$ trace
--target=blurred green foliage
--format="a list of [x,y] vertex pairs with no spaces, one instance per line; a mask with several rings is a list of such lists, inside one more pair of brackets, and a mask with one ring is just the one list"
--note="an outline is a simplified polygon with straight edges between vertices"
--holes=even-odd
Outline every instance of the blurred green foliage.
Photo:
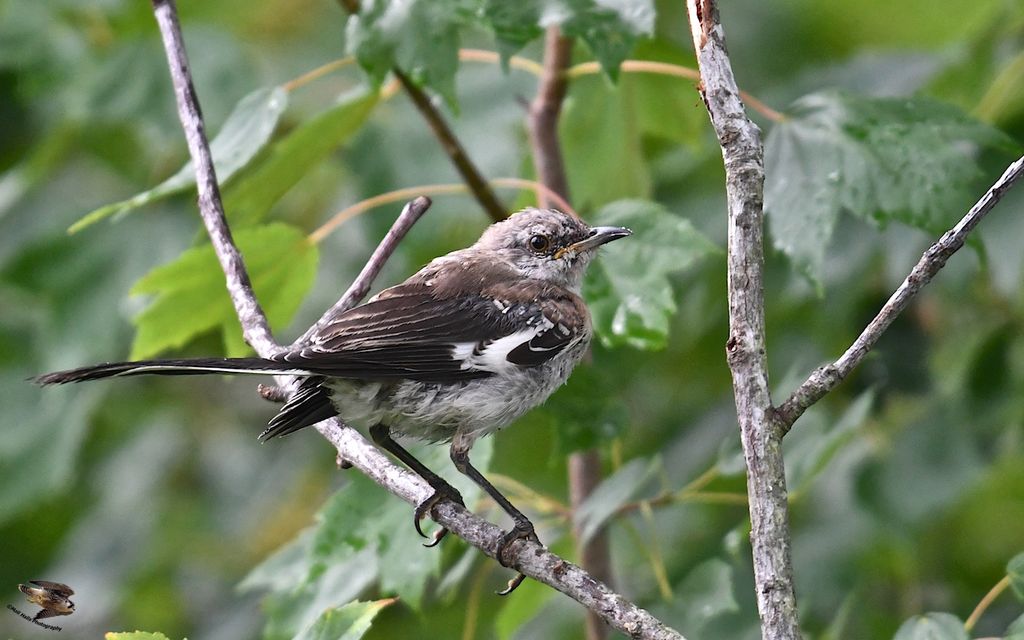
[[[42,371],[169,350],[188,355],[245,351],[196,214],[173,97],[149,4],[122,0],[0,0],[0,487],[0,585],[15,604],[19,581],[44,578],[72,584],[78,611],[61,623],[73,638],[141,628],[176,638],[582,637],[582,608],[531,581],[510,598],[493,597],[509,573],[455,539],[422,550],[411,528],[411,509],[352,472],[336,470],[333,450],[311,432],[262,446],[254,439],[274,410],[253,393],[252,382],[211,379],[128,380],[41,391],[25,380]],[[515,68],[457,62],[458,46],[472,46],[539,59],[540,22],[556,19],[578,40],[574,61],[597,60],[607,73],[574,77],[560,125],[574,203],[591,221],[632,224],[637,236],[608,248],[586,285],[601,340],[588,364],[549,403],[479,447],[477,462],[537,521],[544,542],[573,557],[564,455],[580,447],[600,446],[608,480],[574,518],[588,532],[609,525],[617,588],[693,638],[757,638],[742,460],[726,363],[725,206],[720,152],[690,80],[616,71],[624,56],[694,66],[682,3],[464,0],[365,3],[358,17],[325,0],[182,0],[179,7],[209,132],[221,132],[216,146],[227,209],[278,337],[294,338],[338,297],[388,227],[399,204],[366,213],[315,244],[306,238],[337,210],[396,188],[458,181],[435,139],[403,95],[378,94],[376,85],[396,63],[440,98],[457,134],[487,177],[532,177],[520,101],[533,95],[537,79]],[[1024,251],[1024,190],[1005,199],[850,379],[802,418],[786,440],[797,588],[806,635],[828,639],[1024,636],[1021,576],[1024,516]],[[768,157],[767,337],[775,401],[783,399],[814,367],[841,354],[939,232],[953,224],[1001,171],[1024,137],[1021,73],[1024,14],[1015,0],[981,0],[967,14],[952,0],[844,3],[733,1],[721,9],[740,86],[785,115],[781,123],[753,112],[766,134]],[[389,263],[377,286],[397,282],[433,256],[471,243],[487,222],[470,197],[441,197]],[[348,53],[360,64],[294,87],[287,82]],[[0,636],[34,638],[47,633],[12,615],[1,615]],[[968,632],[962,624],[985,594],[1001,581],[1008,586]],[[455,482],[442,446],[420,452]],[[492,518],[496,509],[465,487],[471,507]],[[501,192],[510,207],[530,197]],[[98,211],[74,236],[67,228]]]

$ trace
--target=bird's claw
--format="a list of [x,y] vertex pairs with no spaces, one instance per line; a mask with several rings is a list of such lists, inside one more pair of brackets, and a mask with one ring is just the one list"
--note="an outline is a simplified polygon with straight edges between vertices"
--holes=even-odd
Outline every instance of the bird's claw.
[[450,485],[442,488],[435,488],[434,493],[429,497],[417,506],[414,512],[414,527],[416,531],[421,537],[430,538],[430,542],[423,544],[427,547],[432,547],[437,545],[445,536],[449,531],[442,527],[431,536],[427,536],[423,531],[420,522],[429,515],[434,506],[445,499],[464,507],[465,503],[460,493]]
[[[517,521],[513,528],[502,536],[497,548],[496,558],[502,566],[509,567],[512,562],[507,556],[510,545],[517,540],[527,540],[542,545],[535,532],[533,524],[527,520]],[[503,597],[511,593],[522,584],[526,577],[523,573],[519,573],[509,581],[505,589],[496,593]]]

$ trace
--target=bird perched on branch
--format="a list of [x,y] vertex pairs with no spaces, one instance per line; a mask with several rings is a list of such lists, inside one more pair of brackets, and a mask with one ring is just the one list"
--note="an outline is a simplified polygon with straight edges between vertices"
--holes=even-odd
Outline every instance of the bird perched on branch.
[[[367,302],[325,321],[306,346],[265,358],[179,359],[108,363],[38,376],[39,384],[56,384],[146,374],[282,374],[302,377],[298,388],[260,436],[262,440],[285,435],[334,416],[367,429],[374,440],[426,480],[435,493],[415,510],[414,525],[423,536],[419,523],[442,498],[463,504],[460,493],[392,439],[392,435],[408,436],[434,442],[451,442],[450,455],[457,469],[478,484],[511,516],[515,524],[498,545],[498,561],[507,566],[506,551],[510,542],[523,538],[537,541],[532,523],[471,464],[468,454],[476,439],[504,427],[539,404],[564,383],[585,352],[592,337],[591,317],[579,294],[585,270],[600,246],[632,233],[621,227],[591,227],[578,217],[554,210],[528,209],[490,226],[473,246],[437,258],[401,284],[385,289]],[[446,533],[442,528],[434,537],[434,544]]]

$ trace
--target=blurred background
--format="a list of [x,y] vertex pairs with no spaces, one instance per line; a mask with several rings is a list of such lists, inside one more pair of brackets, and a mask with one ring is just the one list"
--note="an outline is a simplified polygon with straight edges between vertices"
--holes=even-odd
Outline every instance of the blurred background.
[[[133,285],[201,241],[194,197],[186,191],[68,234],[68,228],[90,211],[149,189],[175,173],[188,160],[150,4],[125,0],[0,0],[0,594],[26,612],[17,584],[32,579],[62,581],[76,589],[76,614],[55,620],[74,638],[138,629],[197,639],[290,638],[326,607],[399,594],[403,599],[380,612],[366,637],[582,638],[582,608],[529,580],[512,598],[495,598],[509,573],[455,539],[421,550],[411,528],[411,509],[336,465],[334,450],[312,431],[262,445],[255,438],[274,411],[247,379],[136,379],[41,390],[25,380],[42,372],[152,352],[203,356],[240,350],[228,318],[195,330],[189,320],[225,303]],[[598,445],[611,483],[579,519],[609,523],[616,587],[692,638],[757,638],[742,464],[726,359],[725,206],[720,152],[693,83],[675,78],[625,77],[615,86],[599,74],[573,80],[561,126],[574,204],[585,217],[622,198],[647,198],[689,223],[718,247],[670,274],[665,332],[632,340],[607,333],[588,364],[548,404],[478,448],[500,485],[539,522],[544,542],[572,557],[565,460],[575,448]],[[1006,198],[847,382],[802,418],[786,440],[797,591],[807,638],[885,638],[915,613],[944,610],[965,619],[1024,547],[1024,312],[1021,295],[1024,190]],[[954,223],[1002,170],[1024,132],[1024,5],[1018,0],[920,0],[841,2],[733,0],[721,10],[739,86],[780,112],[805,94],[839,88],[863,97],[929,96],[1005,134],[1001,148],[979,158],[964,188],[922,226],[842,214],[811,276],[780,250],[768,249],[766,293],[770,372],[776,402],[784,398],[815,367],[840,355],[941,231]],[[262,87],[276,87],[345,54],[345,12],[328,0],[181,0],[179,8],[208,129],[217,132],[241,98]],[[457,175],[406,96],[398,92],[342,126],[335,143],[292,167],[300,174],[262,202],[270,219],[307,234],[350,204],[395,189],[458,181]],[[532,177],[522,103],[536,92],[533,75],[467,61],[456,74],[457,108],[443,106],[456,132],[486,177]],[[286,299],[274,328],[281,340],[293,340],[338,298],[395,218],[400,202],[358,216],[305,252],[295,279],[308,283]],[[431,258],[473,242],[489,220],[468,195],[441,196],[388,264],[376,287],[395,284]],[[283,140],[368,83],[354,65],[292,89],[274,137]],[[654,37],[640,39],[630,57],[694,66],[683,3],[658,2]],[[998,636],[1023,612],[1008,593],[996,600],[975,627],[974,636]],[[51,634],[7,612],[0,615],[0,636],[21,639]],[[466,27],[461,46],[495,49],[492,35]],[[532,202],[532,195],[499,190],[510,210]],[[161,303],[180,312],[147,324],[139,320]],[[426,453],[450,477],[443,446]],[[538,61],[541,48],[533,41],[519,54]],[[765,132],[780,124],[754,112]],[[488,503],[476,510],[505,525]],[[574,61],[592,57],[580,44]]]

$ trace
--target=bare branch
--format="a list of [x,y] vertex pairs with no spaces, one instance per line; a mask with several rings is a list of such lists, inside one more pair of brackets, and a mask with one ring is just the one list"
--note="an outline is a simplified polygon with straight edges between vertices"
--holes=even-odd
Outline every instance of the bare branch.
[[172,78],[179,115],[196,173],[199,210],[225,275],[228,290],[241,324],[245,340],[262,356],[272,355],[279,347],[273,338],[265,315],[254,294],[241,254],[234,243],[224,212],[200,107],[192,80],[176,9],[172,0],[152,0],[155,15],[164,45]]
[[[254,295],[242,260],[225,219],[200,111],[193,86],[173,0],[152,0],[155,15],[164,41],[183,126],[196,170],[200,193],[198,204],[226,278],[228,289],[250,344],[263,356],[273,355],[280,347],[271,336],[265,316]],[[537,545],[527,541],[516,541],[506,555],[513,568],[575,599],[615,628],[632,637],[656,640],[679,640],[683,637],[643,610],[619,595],[578,567]],[[316,429],[337,448],[339,460],[356,467],[390,492],[412,504],[419,504],[430,495],[431,489],[421,479],[394,464],[357,432],[335,418],[317,424]],[[332,310],[357,304],[405,231],[429,206],[429,200],[419,199],[409,204],[353,285]],[[442,503],[433,509],[440,524],[493,558],[503,533],[499,528],[450,503]]]
[[[548,27],[545,38],[543,73],[536,97],[530,105],[528,123],[532,154],[539,181],[569,200],[569,190],[557,131],[558,121],[568,85],[565,72],[571,61],[572,40],[562,36],[558,27]],[[546,197],[541,206],[551,206]]]
[[478,202],[492,220],[499,221],[507,218],[508,212],[470,158],[459,140],[448,125],[443,116],[425,92],[396,67],[392,71],[410,98],[417,109],[427,122],[443,148]]
[[914,297],[944,266],[949,258],[963,246],[968,235],[1002,198],[1024,173],[1024,156],[1009,165],[1003,174],[986,192],[960,221],[924,252],[920,260],[874,318],[839,359],[814,371],[777,410],[778,418],[781,427],[786,433],[806,409],[814,404],[841,382],[866,356],[896,317],[906,308]]
[[776,640],[800,638],[792,573],[786,482],[781,446],[781,431],[774,422],[768,384],[765,338],[763,278],[763,205],[764,157],[760,129],[747,117],[729,61],[715,0],[687,0],[691,28],[702,81],[700,91],[721,144],[725,167],[728,210],[728,286],[730,333],[726,348],[733,379],[734,395],[747,469],[747,483],[756,592],[764,639]]

